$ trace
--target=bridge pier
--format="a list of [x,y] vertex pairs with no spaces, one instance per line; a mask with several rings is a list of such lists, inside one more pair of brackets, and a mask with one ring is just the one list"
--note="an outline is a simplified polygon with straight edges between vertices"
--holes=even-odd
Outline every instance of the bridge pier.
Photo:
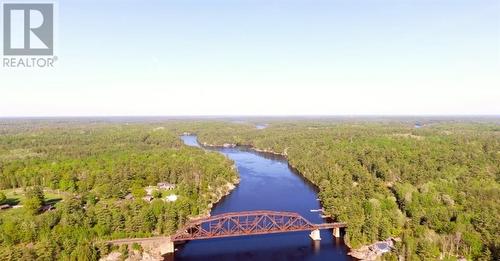
[[334,227],[332,233],[335,238],[340,238],[340,228],[336,227]]
[[319,241],[321,240],[320,231],[321,230],[317,229],[312,231],[311,232],[309,236],[312,238],[310,239],[313,239],[315,241]]

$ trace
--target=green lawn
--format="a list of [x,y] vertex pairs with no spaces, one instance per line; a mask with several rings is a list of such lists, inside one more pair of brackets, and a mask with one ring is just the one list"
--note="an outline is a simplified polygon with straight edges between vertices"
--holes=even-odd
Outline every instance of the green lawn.
[[[11,189],[1,190],[1,193],[2,192],[6,195],[7,199],[6,203],[12,206],[18,205],[22,204],[22,202],[25,198],[25,192],[23,188],[17,188],[15,189]],[[62,193],[57,193],[57,191],[53,191],[48,189],[44,189],[45,201],[45,203],[52,204],[54,204],[63,199],[64,194]]]

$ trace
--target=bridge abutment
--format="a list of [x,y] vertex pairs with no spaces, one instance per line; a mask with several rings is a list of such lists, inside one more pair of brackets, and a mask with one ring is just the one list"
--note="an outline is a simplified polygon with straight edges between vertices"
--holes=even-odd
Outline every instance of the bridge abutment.
[[161,244],[160,251],[161,255],[170,254],[170,253],[174,253],[175,249],[175,246],[173,241],[169,240],[164,243]]
[[309,236],[312,238],[310,239],[313,239],[315,241],[319,241],[321,240],[320,231],[321,230],[317,229],[312,231],[311,232]]

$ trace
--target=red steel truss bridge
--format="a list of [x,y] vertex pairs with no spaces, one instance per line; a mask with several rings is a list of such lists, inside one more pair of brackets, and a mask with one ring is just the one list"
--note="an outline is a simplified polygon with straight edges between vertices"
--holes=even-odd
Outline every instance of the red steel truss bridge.
[[218,238],[239,236],[252,235],[256,235],[302,231],[312,231],[322,229],[334,229],[334,235],[338,235],[339,228],[347,227],[345,223],[333,223],[313,224],[297,213],[291,212],[282,212],[261,210],[259,211],[247,211],[226,213],[205,218],[190,221],[187,225],[170,238],[174,242],[192,240]]

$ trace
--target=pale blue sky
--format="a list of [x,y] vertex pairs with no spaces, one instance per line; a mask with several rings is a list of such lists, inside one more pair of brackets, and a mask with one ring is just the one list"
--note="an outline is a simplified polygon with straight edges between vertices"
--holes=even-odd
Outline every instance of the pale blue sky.
[[219,0],[145,1],[133,0],[83,1],[57,1],[57,35],[55,51],[59,59],[55,69],[24,70],[0,69],[0,116],[139,115],[229,115],[388,114],[500,114],[500,1],[422,0],[363,0],[325,1]]

